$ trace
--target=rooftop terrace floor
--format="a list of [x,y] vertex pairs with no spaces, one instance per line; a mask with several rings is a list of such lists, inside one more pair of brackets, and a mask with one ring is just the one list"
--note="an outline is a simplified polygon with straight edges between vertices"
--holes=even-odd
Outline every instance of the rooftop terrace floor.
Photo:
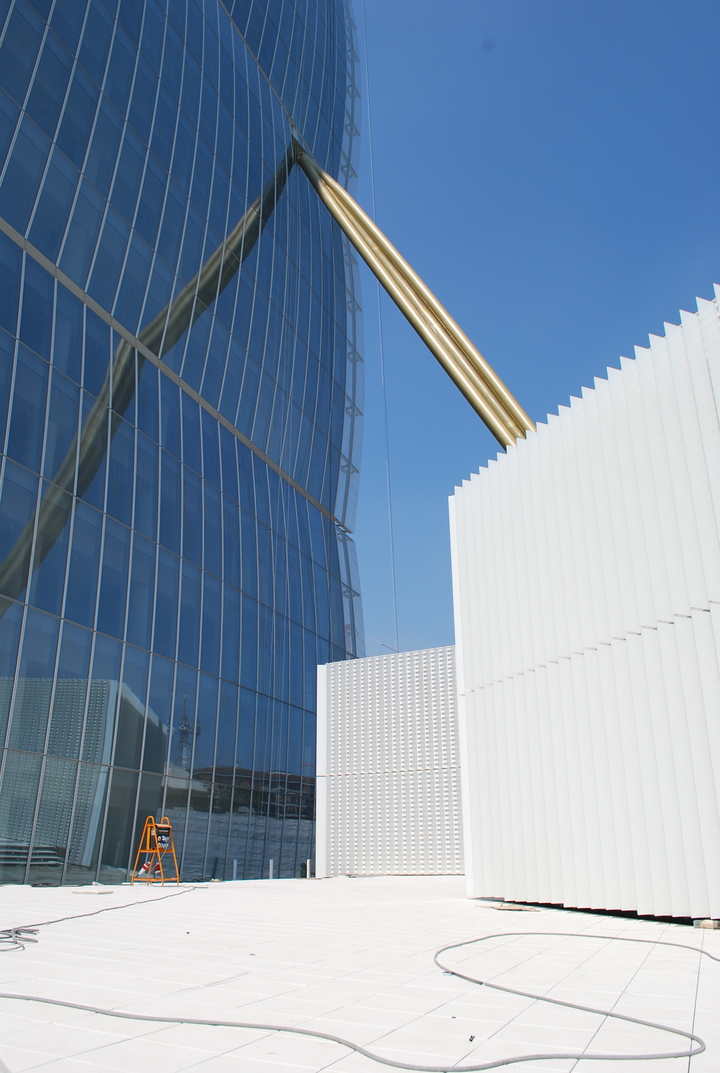
[[[720,958],[720,933],[674,924],[553,909],[498,911],[489,902],[465,899],[463,877],[388,877],[348,879],[259,881],[176,887],[37,888],[0,886],[0,929],[75,916],[39,929],[37,944],[0,956],[0,991],[164,1017],[188,1017],[295,1026],[341,1037],[413,1069],[465,1067],[531,1053],[655,1053],[687,1050],[691,1044],[679,1036],[478,986],[443,971],[433,963],[433,953],[443,945],[484,936],[486,941],[447,952],[442,961],[462,973],[511,987],[696,1032],[708,1047],[699,1057],[628,1061],[543,1059],[502,1067],[511,1070],[593,1073],[720,1073],[720,964],[695,952],[703,948]],[[13,1073],[37,1068],[69,1073],[105,1070],[157,1073],[316,1073],[379,1073],[390,1068],[331,1041],[258,1029],[144,1022],[5,997],[0,1000],[0,1060]],[[693,951],[655,945],[659,941],[688,944]],[[651,942],[617,942],[604,935]],[[521,932],[566,933],[562,937]]]

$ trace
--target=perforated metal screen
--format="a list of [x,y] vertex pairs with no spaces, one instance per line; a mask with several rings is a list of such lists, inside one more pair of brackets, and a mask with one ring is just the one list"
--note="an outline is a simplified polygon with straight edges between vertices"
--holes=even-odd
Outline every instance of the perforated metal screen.
[[463,871],[454,661],[453,646],[327,664],[318,668],[318,721],[316,875],[457,874]]

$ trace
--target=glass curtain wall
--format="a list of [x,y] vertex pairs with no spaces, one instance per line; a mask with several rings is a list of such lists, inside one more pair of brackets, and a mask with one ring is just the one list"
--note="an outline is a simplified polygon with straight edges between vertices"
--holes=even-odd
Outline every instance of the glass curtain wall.
[[350,183],[355,104],[353,26],[344,0],[0,0],[0,786],[0,882],[73,883],[125,880],[146,815],[171,817],[184,879],[249,877],[301,875],[313,844],[316,664],[358,655],[362,630],[351,537],[360,424],[360,375],[353,256],[289,153],[294,135],[333,174]]

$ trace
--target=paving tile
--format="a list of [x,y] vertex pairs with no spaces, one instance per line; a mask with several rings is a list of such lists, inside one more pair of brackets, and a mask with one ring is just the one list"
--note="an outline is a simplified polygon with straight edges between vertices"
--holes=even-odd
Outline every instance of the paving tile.
[[29,1046],[44,1053],[57,1056],[74,1056],[107,1045],[123,1041],[125,1037],[123,1031],[113,1033],[82,1027],[35,1022],[31,1027],[26,1027],[18,1031],[3,1034],[3,1045],[13,1046],[21,1048]]
[[160,1043],[178,1047],[189,1047],[212,1053],[222,1054],[232,1051],[268,1034],[258,1030],[227,1028],[222,1026],[198,1025],[172,1025],[147,1032],[145,1038]]
[[331,1041],[305,1036],[281,1033],[275,1033],[262,1039],[252,1042],[232,1052],[244,1059],[254,1059],[275,1062],[283,1060],[294,1062],[300,1066],[313,1069],[320,1068],[341,1056],[343,1051],[342,1046]]
[[6,1045],[3,1041],[0,1045],[0,1058],[12,1073],[22,1073],[27,1070],[41,1067],[56,1059],[56,1056],[46,1052],[33,1050],[28,1042],[28,1048]]
[[192,1061],[196,1063],[213,1057],[212,1053],[195,1048],[163,1044],[146,1039],[132,1039],[84,1053],[81,1058],[89,1064],[94,1064],[97,1069],[129,1071],[136,1073],[140,1070],[147,1070],[153,1073],[177,1073],[189,1067]]

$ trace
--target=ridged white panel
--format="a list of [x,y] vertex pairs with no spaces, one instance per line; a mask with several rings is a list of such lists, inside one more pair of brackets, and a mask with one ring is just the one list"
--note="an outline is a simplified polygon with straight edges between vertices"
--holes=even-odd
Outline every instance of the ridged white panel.
[[459,874],[463,872],[454,649],[447,647],[333,663],[318,668],[318,730],[316,871],[318,876],[410,874]]
[[720,340],[717,296],[680,320],[601,379],[456,490],[450,502],[466,869],[469,894],[684,917],[720,916]]

